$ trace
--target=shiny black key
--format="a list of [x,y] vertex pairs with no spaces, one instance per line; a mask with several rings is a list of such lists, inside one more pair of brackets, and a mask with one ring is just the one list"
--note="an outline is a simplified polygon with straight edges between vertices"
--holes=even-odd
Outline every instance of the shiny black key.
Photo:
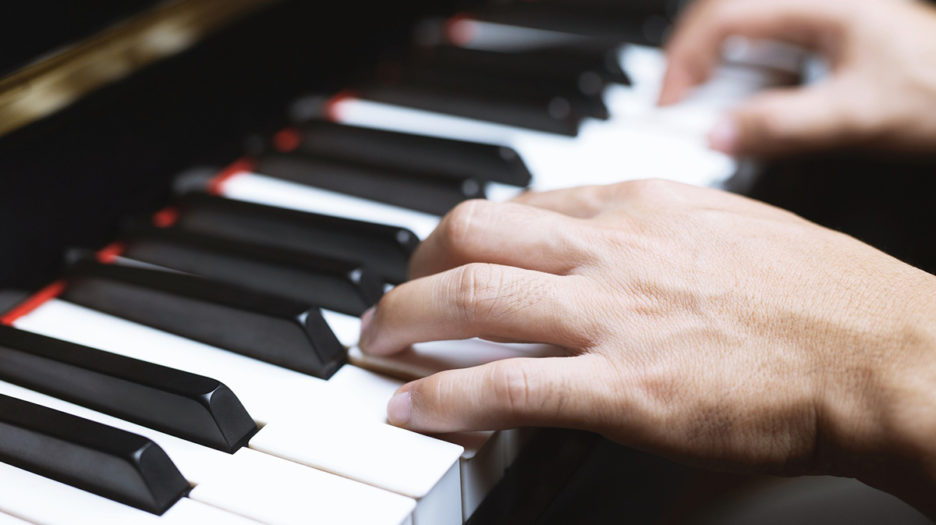
[[637,16],[623,8],[619,10],[585,10],[572,6],[523,4],[494,7],[472,14],[473,18],[496,23],[577,34],[594,38],[656,46],[662,45],[670,20],[658,15]]
[[582,93],[574,82],[561,83],[542,78],[534,80],[525,79],[503,73],[499,73],[484,69],[473,69],[442,64],[413,64],[401,67],[401,82],[428,86],[441,91],[454,91],[470,93],[485,97],[492,97],[502,100],[526,100],[548,108],[551,103],[558,100],[564,100],[569,104],[573,114],[600,119],[609,119],[609,111],[603,101],[601,91],[588,95]]
[[262,205],[191,192],[177,199],[173,208],[167,209],[173,226],[185,231],[317,255],[330,255],[363,263],[389,282],[397,284],[406,280],[409,259],[419,242],[415,234],[404,228],[353,220]]
[[469,142],[351,126],[319,120],[303,123],[297,131],[298,142],[295,147],[296,152],[319,156],[361,161],[365,163],[424,173],[434,173],[440,176],[460,180],[471,178],[480,181],[501,183],[524,187],[530,183],[532,176],[518,153],[510,147]]
[[543,78],[557,82],[575,85],[583,94],[594,95],[608,83],[630,85],[630,79],[621,67],[619,59],[620,46],[583,45],[578,46],[568,45],[506,51],[497,51],[442,45],[425,48],[420,53],[420,59],[435,64],[444,64],[453,67],[488,70],[534,81]]
[[570,101],[560,96],[532,100],[526,97],[499,93],[486,93],[476,89],[452,87],[443,90],[437,85],[427,82],[402,81],[397,83],[384,83],[363,88],[359,93],[363,98],[380,102],[508,125],[567,136],[577,136],[583,117],[575,112]]
[[686,0],[629,0],[625,2],[618,0],[513,0],[509,3],[516,5],[525,4],[536,7],[575,9],[581,12],[600,12],[610,16],[622,18],[656,15],[663,16],[670,19],[675,19],[683,5],[687,4]]
[[142,223],[127,229],[122,256],[134,260],[165,267],[247,287],[355,316],[359,316],[382,297],[384,281],[363,264],[328,256],[294,251],[188,232],[178,228],[159,228]]
[[414,63],[430,68],[451,70],[459,72],[469,72],[484,77],[493,77],[508,78],[529,86],[548,86],[564,93],[574,93],[579,96],[600,98],[608,82],[599,72],[580,67],[549,67],[548,61],[537,61],[528,57],[529,53],[503,52],[465,48],[454,46],[437,46],[420,50]]
[[254,169],[257,173],[276,178],[437,215],[443,215],[464,200],[484,197],[484,185],[475,179],[456,180],[425,174],[415,174],[389,168],[289,153],[270,153],[259,157]]
[[65,300],[168,332],[321,378],[328,378],[347,361],[345,351],[323,318],[319,309],[297,301],[195,276],[171,272],[109,264],[101,264],[85,260],[74,264],[67,275],[67,286],[61,297]]
[[212,379],[185,372],[0,325],[0,379],[76,404],[207,446],[231,453],[240,448],[256,430],[256,426],[238,399],[224,384]]
[[149,439],[121,430],[0,394],[0,461],[95,494],[159,515],[166,511],[188,492],[190,486],[163,450]]

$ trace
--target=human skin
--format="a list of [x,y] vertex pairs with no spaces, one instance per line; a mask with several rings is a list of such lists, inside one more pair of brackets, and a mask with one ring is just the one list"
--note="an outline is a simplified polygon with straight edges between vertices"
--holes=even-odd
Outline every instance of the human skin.
[[468,369],[446,371],[404,385],[387,405],[390,423],[426,433],[528,426],[559,426],[595,431],[621,443],[690,463],[714,468],[787,474],[829,474],[855,477],[902,497],[933,516],[936,470],[936,278],[845,235],[821,227],[785,211],[730,193],[661,181],[635,181],[608,186],[526,194],[508,204],[469,200],[452,211],[414,254],[411,265],[412,280],[393,289],[364,317],[360,346],[367,354],[388,355],[421,341],[479,337],[501,341],[536,341],[565,347],[568,357],[510,359]]
[[769,156],[832,148],[870,148],[915,153],[936,151],[936,70],[936,8],[921,2],[896,0],[696,0],[679,21],[666,47],[668,64],[659,101],[664,106],[680,101],[694,86],[704,81],[719,61],[723,40],[731,35],[785,41],[811,49],[825,57],[831,69],[828,77],[812,85],[769,90],[744,102],[713,127],[709,135],[710,147],[730,154],[748,156]]

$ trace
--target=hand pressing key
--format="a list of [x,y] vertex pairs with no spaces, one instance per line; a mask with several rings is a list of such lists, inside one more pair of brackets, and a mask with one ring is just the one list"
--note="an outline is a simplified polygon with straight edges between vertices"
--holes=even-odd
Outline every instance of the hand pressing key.
[[365,353],[387,355],[423,341],[479,337],[502,341],[537,341],[568,348],[569,357],[511,359],[469,369],[442,372],[403,386],[387,407],[390,423],[419,431],[444,432],[524,426],[562,426],[595,431],[626,444],[695,464],[787,474],[820,473],[854,476],[905,498],[933,514],[932,491],[936,484],[936,279],[849,237],[818,226],[780,209],[720,191],[657,181],[642,181],[525,195],[510,203],[466,202],[450,213],[414,254],[411,265],[412,280],[393,289],[365,317],[360,344]]
[[936,61],[936,9],[922,2],[893,0],[698,0],[685,12],[667,46],[668,65],[659,103],[672,104],[683,98],[691,87],[704,81],[719,60],[723,39],[732,35],[780,40],[800,45],[824,55],[830,66],[830,75],[814,85],[768,91],[741,105],[712,129],[709,137],[712,148],[734,155],[774,155],[838,147],[867,147],[905,151],[932,152],[936,145]]

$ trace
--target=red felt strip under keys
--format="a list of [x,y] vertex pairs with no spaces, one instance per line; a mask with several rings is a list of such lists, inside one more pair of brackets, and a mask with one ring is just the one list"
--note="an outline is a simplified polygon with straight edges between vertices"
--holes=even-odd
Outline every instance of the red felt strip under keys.
[[29,297],[17,306],[0,317],[0,324],[11,326],[18,320],[28,315],[41,306],[50,300],[55,298],[62,294],[66,286],[65,281],[56,281]]

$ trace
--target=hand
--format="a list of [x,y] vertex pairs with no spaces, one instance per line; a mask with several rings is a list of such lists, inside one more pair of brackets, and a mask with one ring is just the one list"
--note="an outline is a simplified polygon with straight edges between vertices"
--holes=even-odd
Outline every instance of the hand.
[[699,0],[689,7],[667,46],[668,67],[660,97],[660,104],[672,104],[683,98],[691,87],[705,80],[718,61],[723,40],[730,35],[787,41],[822,53],[832,68],[828,78],[809,86],[768,91],[744,103],[713,128],[708,137],[712,148],[735,155],[771,155],[848,146],[926,152],[936,148],[936,98],[936,9],[919,2],[891,0]]
[[936,478],[936,279],[847,236],[820,227],[779,209],[721,191],[656,181],[636,181],[610,186],[523,195],[513,203],[467,202],[454,209],[415,253],[410,267],[414,280],[392,289],[366,317],[359,345],[370,354],[391,354],[416,342],[481,337],[494,340],[547,342],[567,348],[570,357],[505,360],[470,369],[447,371],[404,385],[387,406],[390,423],[420,431],[439,432],[531,426],[563,426],[597,431],[617,441],[689,462],[779,473],[831,473],[863,477],[882,486],[892,479],[920,481]]

